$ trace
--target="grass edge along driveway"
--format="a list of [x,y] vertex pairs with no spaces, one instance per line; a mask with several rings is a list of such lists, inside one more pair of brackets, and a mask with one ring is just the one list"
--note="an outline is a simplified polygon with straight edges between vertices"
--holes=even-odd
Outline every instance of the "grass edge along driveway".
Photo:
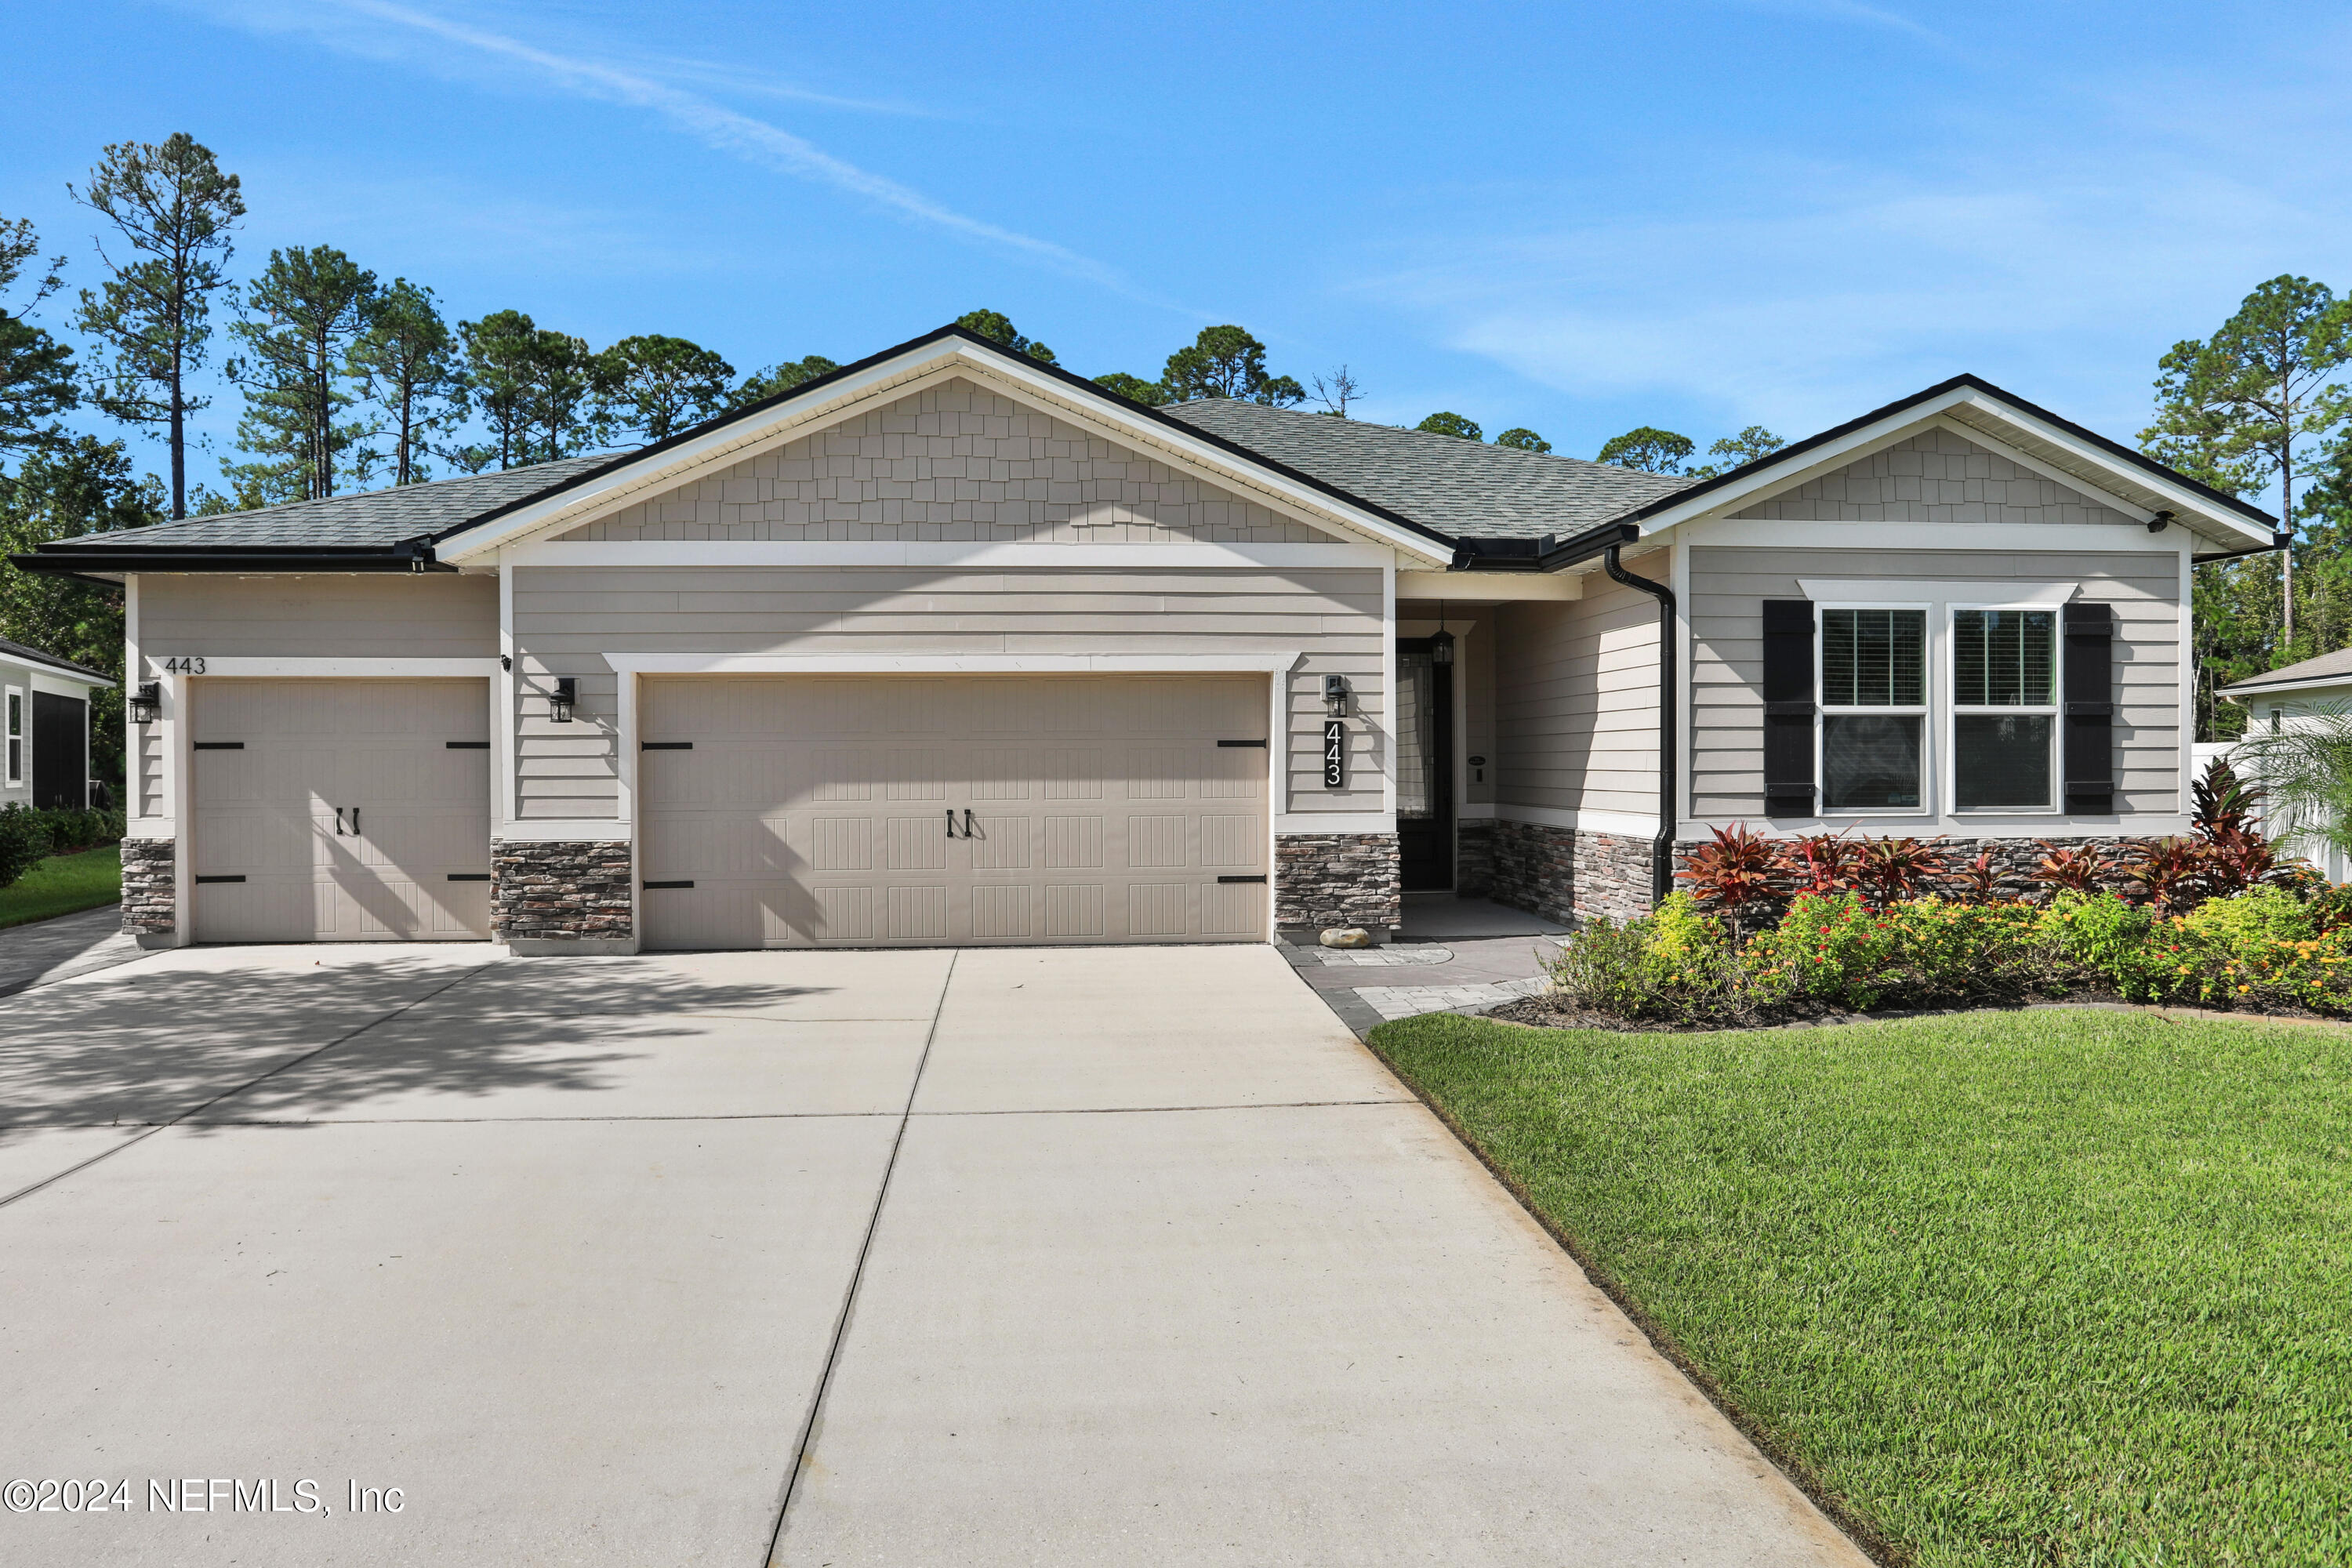
[[1685,1034],[1538,1030],[1442,1013],[1381,1026],[1373,1047],[1449,1118],[1599,1275],[1825,1500],[1922,1568],[1985,1564],[2339,1563],[2352,1557],[2352,1030],[2042,1008],[1823,1028]]
[[120,845],[108,845],[73,854],[46,858],[11,886],[0,889],[0,930],[116,903],[121,900]]

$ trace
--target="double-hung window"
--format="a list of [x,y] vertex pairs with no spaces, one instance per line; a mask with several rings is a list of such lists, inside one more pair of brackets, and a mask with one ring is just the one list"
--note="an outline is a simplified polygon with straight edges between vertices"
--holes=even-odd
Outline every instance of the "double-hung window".
[[24,783],[25,713],[25,694],[20,689],[5,689],[5,783],[12,786]]
[[1969,608],[1952,611],[1954,807],[1959,811],[2048,811],[2055,806],[2054,758],[2058,724],[2057,687],[2058,612],[2050,608]]
[[1926,607],[1822,607],[1820,624],[1820,769],[1822,809],[1826,813],[1915,812],[1925,809],[1927,718]]

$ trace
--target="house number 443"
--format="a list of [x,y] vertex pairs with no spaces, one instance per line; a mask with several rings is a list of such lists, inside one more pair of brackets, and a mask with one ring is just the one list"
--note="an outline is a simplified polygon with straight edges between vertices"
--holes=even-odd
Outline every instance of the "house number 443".
[[163,660],[163,668],[166,673],[190,675],[202,675],[205,673],[205,660],[202,656],[170,658]]

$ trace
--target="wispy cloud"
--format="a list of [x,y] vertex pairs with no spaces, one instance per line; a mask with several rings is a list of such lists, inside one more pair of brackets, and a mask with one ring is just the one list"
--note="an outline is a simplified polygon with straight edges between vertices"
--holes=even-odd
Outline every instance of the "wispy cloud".
[[1904,34],[1941,46],[1949,46],[1950,39],[1925,25],[1900,13],[1853,0],[1734,0],[1741,8],[1852,24]]
[[[453,46],[479,62],[500,67],[544,88],[651,112],[717,150],[772,171],[835,188],[905,219],[1004,251],[1123,294],[1141,296],[1119,270],[1059,245],[961,213],[909,186],[833,155],[806,139],[650,73],[574,52],[561,52],[497,31],[387,0],[312,0],[295,8],[264,2],[212,7],[214,13],[256,31],[303,31],[338,46],[381,55],[384,40],[354,37],[350,24],[357,19],[396,35]],[[771,82],[760,89],[773,96],[786,93]],[[843,98],[826,102],[871,107]]]

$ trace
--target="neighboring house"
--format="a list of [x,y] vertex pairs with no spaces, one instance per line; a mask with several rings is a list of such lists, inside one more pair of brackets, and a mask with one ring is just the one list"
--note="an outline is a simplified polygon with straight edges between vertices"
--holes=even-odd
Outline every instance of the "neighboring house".
[[[2322,715],[2352,713],[2352,649],[2341,649],[2264,673],[2220,689],[2218,695],[2244,706],[2248,711],[2248,735],[2293,729],[2297,720],[2310,720]],[[2352,864],[2339,848],[2306,840],[2294,846],[2336,883],[2352,880]],[[2232,747],[2226,743],[2198,746],[2199,753],[2227,755]]]
[[90,693],[115,683],[100,672],[15,642],[0,638],[0,803],[81,809],[92,804],[89,775]]
[[126,582],[134,701],[125,922],[147,942],[499,937],[524,952],[685,947],[1266,940],[1276,928],[1398,925],[1401,890],[1453,888],[1562,916],[1638,913],[1664,885],[1673,845],[1740,820],[1782,834],[1832,827],[1993,841],[2155,836],[2183,829],[2189,689],[2183,679],[2191,560],[2274,548],[2271,518],[1971,377],[1958,377],[1723,476],[1698,482],[1235,401],[1147,409],[950,327],[640,451],[54,542],[19,563]]

